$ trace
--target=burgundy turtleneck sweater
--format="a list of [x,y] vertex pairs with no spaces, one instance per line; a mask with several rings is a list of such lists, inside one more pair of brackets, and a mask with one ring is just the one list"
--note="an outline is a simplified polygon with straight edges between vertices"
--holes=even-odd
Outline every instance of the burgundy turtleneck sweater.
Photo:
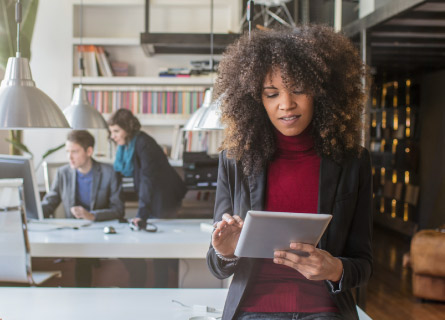
[[[274,160],[268,165],[265,210],[267,211],[284,212],[317,213],[319,178],[320,158],[315,152],[310,126],[297,136],[285,136],[276,130],[277,148]],[[303,275],[294,269],[286,266],[274,264],[272,259],[261,259],[258,264],[258,268],[244,299],[241,304],[241,310],[249,312],[306,312],[310,313],[323,312],[339,312],[329,294],[324,282],[307,280]]]

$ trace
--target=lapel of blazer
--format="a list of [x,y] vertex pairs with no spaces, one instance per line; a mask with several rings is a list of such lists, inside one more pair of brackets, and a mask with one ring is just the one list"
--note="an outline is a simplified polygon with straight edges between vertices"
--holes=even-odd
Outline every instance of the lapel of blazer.
[[69,209],[74,206],[76,205],[75,196],[76,198],[76,169],[71,169],[70,181],[68,181],[71,192],[69,192]]
[[[318,208],[318,213],[332,214],[333,210],[333,206],[338,184],[338,181],[342,170],[341,166],[336,163],[332,160],[322,157],[320,167],[319,189]],[[329,226],[326,232],[325,232],[320,241],[319,246],[322,250],[326,248]]]
[[263,210],[264,208],[265,191],[266,177],[266,172],[264,169],[262,172],[256,175],[251,175],[248,177],[250,196],[251,210]]
[[97,193],[101,178],[101,172],[99,164],[97,164],[93,159],[93,165],[92,169],[93,171],[92,182],[91,191],[90,206],[90,210],[94,210],[96,202]]

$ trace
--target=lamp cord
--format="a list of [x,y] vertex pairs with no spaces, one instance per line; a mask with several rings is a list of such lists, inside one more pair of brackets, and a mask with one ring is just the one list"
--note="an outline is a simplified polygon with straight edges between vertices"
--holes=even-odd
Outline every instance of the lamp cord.
[[21,0],[17,0],[15,8],[15,20],[17,24],[17,46],[16,57],[20,57],[21,56],[20,49],[20,24],[22,20],[22,7],[20,1]]
[[246,19],[248,22],[248,31],[249,41],[251,37],[251,29],[252,21],[254,17],[254,1],[250,0],[248,2],[247,0],[246,13]]
[[82,54],[84,52],[83,43],[83,0],[80,0],[80,23],[79,27],[80,31],[80,42],[79,47],[80,45],[79,55],[79,59],[78,64],[79,62],[80,78],[80,87],[82,84],[82,80],[85,70],[84,66],[84,62]]
[[213,79],[214,59],[214,28],[214,0],[211,0],[210,13],[210,54],[211,58],[210,63],[210,69],[212,81],[213,84]]

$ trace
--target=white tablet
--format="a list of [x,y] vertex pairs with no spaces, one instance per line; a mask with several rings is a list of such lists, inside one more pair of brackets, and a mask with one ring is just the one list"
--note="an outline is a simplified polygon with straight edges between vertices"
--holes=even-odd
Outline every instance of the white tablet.
[[237,246],[235,250],[235,255],[239,257],[266,258],[273,258],[275,250],[290,250],[289,246],[291,242],[298,242],[310,244],[316,246],[321,238],[333,215],[327,214],[294,213],[280,212],[256,211],[248,211],[244,223]]

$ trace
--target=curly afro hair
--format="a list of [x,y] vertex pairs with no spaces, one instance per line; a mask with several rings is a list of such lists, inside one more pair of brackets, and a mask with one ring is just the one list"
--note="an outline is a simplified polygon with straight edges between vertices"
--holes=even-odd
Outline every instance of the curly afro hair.
[[297,87],[303,88],[305,92],[313,97],[314,111],[312,122],[312,133],[317,153],[321,156],[328,157],[340,163],[348,154],[358,154],[360,149],[359,144],[362,125],[361,119],[366,94],[363,81],[368,75],[366,66],[362,62],[356,49],[346,37],[336,32],[330,27],[313,25],[289,29],[251,32],[251,36],[243,35],[233,44],[227,48],[219,65],[214,95],[222,100],[222,121],[226,124],[225,139],[221,148],[227,150],[227,157],[241,161],[245,175],[257,173],[266,167],[276,151],[276,144],[274,130],[262,102],[262,94],[264,79],[269,72],[281,71],[284,85],[290,89]]

